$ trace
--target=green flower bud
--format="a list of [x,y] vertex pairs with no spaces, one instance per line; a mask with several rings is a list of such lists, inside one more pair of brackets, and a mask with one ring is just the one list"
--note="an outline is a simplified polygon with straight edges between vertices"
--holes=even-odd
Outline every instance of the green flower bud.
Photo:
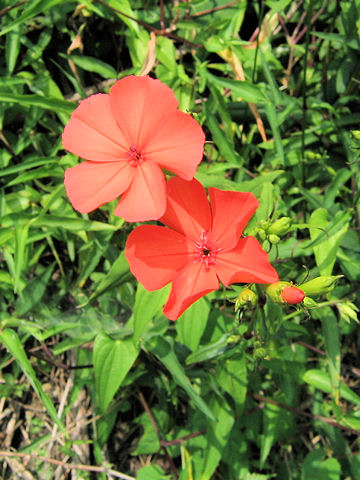
[[305,153],[305,157],[310,160],[321,160],[321,154],[314,152],[310,151],[306,151]]
[[266,231],[269,227],[270,226],[270,222],[266,220],[260,220],[259,223],[259,227],[260,227]]
[[235,304],[235,312],[236,312],[241,308],[247,306],[255,306],[257,301],[257,294],[250,289],[248,288],[244,288],[240,293],[236,299]]
[[279,243],[280,242],[280,238],[279,236],[274,234],[270,234],[268,237],[268,239],[270,243],[275,245]]
[[265,241],[267,237],[267,235],[264,229],[260,228],[257,229],[257,234],[261,241]]
[[267,286],[265,290],[266,293],[274,303],[284,303],[283,298],[282,300],[281,294],[284,288],[292,286],[292,282],[278,281]]
[[289,217],[281,217],[272,224],[268,229],[268,233],[270,234],[274,234],[280,236],[285,235],[289,230],[291,226],[291,218]]
[[259,348],[254,348],[253,353],[253,357],[258,360],[264,359],[267,355],[267,351],[265,348],[261,347]]
[[302,302],[304,307],[308,308],[312,308],[317,307],[317,305],[316,301],[309,297],[305,297]]
[[344,276],[342,275],[338,275],[336,276],[320,276],[307,282],[306,282],[298,287],[305,292],[304,293],[308,296],[319,295],[327,293],[333,290],[338,279]]

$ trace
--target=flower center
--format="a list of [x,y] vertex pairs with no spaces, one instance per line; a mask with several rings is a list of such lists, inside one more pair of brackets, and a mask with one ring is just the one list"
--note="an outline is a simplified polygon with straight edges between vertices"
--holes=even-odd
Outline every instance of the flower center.
[[145,161],[145,159],[142,155],[141,152],[138,151],[136,147],[132,146],[131,146],[128,152],[125,153],[128,155],[128,163],[132,166],[137,166],[141,164]]
[[195,245],[195,261],[200,261],[204,264],[206,269],[209,269],[211,265],[217,264],[216,259],[217,253],[221,250],[215,243],[208,240],[206,231],[203,231],[200,237],[200,241],[195,242],[194,247]]

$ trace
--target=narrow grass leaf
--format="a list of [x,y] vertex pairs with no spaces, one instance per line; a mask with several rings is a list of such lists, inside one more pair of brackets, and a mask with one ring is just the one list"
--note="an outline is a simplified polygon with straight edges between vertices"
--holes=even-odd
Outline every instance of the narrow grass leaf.
[[[303,380],[307,383],[322,391],[326,393],[332,393],[332,386],[330,377],[328,373],[324,371],[317,369],[311,369],[306,372],[303,376]],[[346,400],[360,407],[360,397],[342,382],[340,382],[340,396]]]
[[172,339],[168,339],[159,336],[149,339],[146,344],[149,349],[164,365],[168,369],[176,383],[182,387],[200,410],[212,421],[216,421],[216,418],[201,396],[194,390],[192,385],[186,374],[184,369],[180,363],[174,351]]
[[113,67],[106,63],[96,58],[87,56],[71,55],[69,58],[78,66],[84,70],[96,73],[107,79],[116,79],[117,75],[116,71]]
[[39,157],[35,156],[28,159],[16,165],[12,165],[6,168],[0,170],[0,177],[13,174],[39,166],[51,164],[59,161],[58,158],[52,157]]
[[6,37],[5,51],[6,61],[6,72],[10,77],[14,70],[20,50],[20,42],[22,34],[22,27],[23,26],[19,25],[11,31]]
[[273,103],[269,102],[265,104],[265,109],[266,113],[273,135],[276,149],[281,165],[285,165],[285,159],[282,140],[277,115],[276,108]]
[[52,7],[63,3],[63,0],[35,0],[27,2],[27,7],[23,11],[22,15],[18,16],[15,20],[11,22],[0,31],[0,36],[5,34],[20,25],[41,13],[43,13]]
[[25,270],[27,263],[26,259],[27,247],[26,248],[29,229],[29,224],[27,223],[15,225],[15,252],[14,256],[15,260],[15,267],[14,290],[17,294],[20,289],[20,281],[23,270]]
[[218,77],[215,76],[207,72],[206,75],[207,80],[213,85],[218,86],[229,89],[236,96],[243,99],[244,101],[252,103],[266,103],[266,99],[264,95],[259,86],[253,84],[246,81],[234,80]]
[[21,342],[16,332],[7,328],[0,332],[0,340],[5,346],[15,359],[27,377],[31,385],[39,397],[44,407],[53,421],[54,421],[59,428],[61,432],[67,435],[66,429],[62,422],[57,415],[56,410],[51,400],[44,391],[41,383],[38,379],[34,370],[24,350]]
[[22,293],[17,303],[17,315],[24,315],[36,306],[43,296],[47,287],[52,273],[55,265],[55,261],[47,267],[41,275],[35,277],[27,284]]
[[34,106],[53,111],[56,113],[66,113],[70,115],[76,107],[76,104],[63,100],[56,98],[47,97],[35,94],[6,94],[0,93],[0,101],[9,103],[13,103],[25,106]]

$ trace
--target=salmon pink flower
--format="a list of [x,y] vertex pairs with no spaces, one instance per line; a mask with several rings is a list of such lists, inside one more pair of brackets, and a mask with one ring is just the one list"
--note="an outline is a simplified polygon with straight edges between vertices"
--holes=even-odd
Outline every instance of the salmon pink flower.
[[131,271],[140,283],[149,291],[159,289],[172,281],[172,288],[167,302],[164,308],[164,314],[172,320],[176,320],[187,308],[202,296],[219,288],[219,279],[226,287],[233,283],[271,283],[278,280],[277,273],[270,263],[266,253],[254,236],[242,237],[242,232],[258,206],[258,200],[250,193],[224,191],[214,188],[209,188],[210,204],[207,198],[205,188],[195,179],[187,181],[174,176],[167,183],[168,198],[166,211],[160,221],[169,228],[152,225],[142,225],[133,230],[128,237],[125,252]]
[[83,213],[87,213],[122,195],[113,213],[129,221],[142,221],[159,219],[164,213],[166,208],[166,185],[162,167],[187,180],[191,180],[194,176],[198,165],[202,159],[205,137],[201,127],[190,115],[178,110],[178,103],[171,89],[159,81],[146,76],[142,77],[128,76],[116,82],[108,94],[96,94],[82,101],[73,113],[69,122],[66,126],[62,137],[63,147],[87,161],[65,171],[65,186],[67,194],[74,208]]

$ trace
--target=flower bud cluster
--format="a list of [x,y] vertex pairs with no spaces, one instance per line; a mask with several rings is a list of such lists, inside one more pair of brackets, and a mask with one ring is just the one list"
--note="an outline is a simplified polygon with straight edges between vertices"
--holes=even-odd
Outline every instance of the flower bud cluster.
[[251,307],[256,305],[258,298],[257,294],[249,288],[245,287],[240,293],[236,299],[235,302],[235,312],[237,312],[240,308],[247,307]]
[[253,234],[259,237],[261,241],[268,240],[270,243],[275,245],[279,243],[281,237],[286,234],[290,230],[291,224],[291,217],[282,217],[272,222],[263,220],[259,222],[259,226],[255,228]]

